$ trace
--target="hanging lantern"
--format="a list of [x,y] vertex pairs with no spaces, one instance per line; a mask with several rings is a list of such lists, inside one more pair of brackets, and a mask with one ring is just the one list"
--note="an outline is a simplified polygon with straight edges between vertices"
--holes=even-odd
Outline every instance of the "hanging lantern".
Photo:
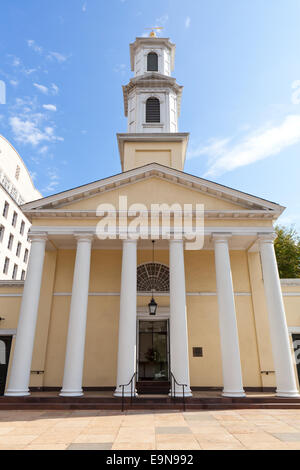
[[[154,298],[153,291],[153,280],[152,283],[152,298],[148,305],[149,313],[149,315],[153,316],[157,314],[156,313],[158,305],[155,300]],[[155,241],[153,239],[152,242],[153,246],[152,255],[152,261],[154,265],[154,245]]]
[[148,305],[149,311],[149,315],[156,315],[157,307],[158,306],[154,298],[152,296],[152,298]]

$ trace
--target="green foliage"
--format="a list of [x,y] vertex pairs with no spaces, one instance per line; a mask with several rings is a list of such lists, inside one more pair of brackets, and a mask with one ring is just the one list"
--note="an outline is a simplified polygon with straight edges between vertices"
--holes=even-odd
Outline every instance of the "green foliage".
[[293,227],[276,226],[275,228],[277,235],[275,242],[275,250],[277,259],[280,278],[300,278],[300,239],[297,233]]

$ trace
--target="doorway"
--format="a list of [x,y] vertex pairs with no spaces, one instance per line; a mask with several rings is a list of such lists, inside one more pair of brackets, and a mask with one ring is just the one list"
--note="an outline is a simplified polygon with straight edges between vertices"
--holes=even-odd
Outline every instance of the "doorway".
[[293,347],[294,349],[296,363],[298,376],[299,385],[300,387],[300,334],[292,334]]
[[10,352],[11,348],[12,336],[0,336],[0,396],[4,395],[5,388],[8,368]]
[[138,378],[138,382],[143,384],[149,387],[149,392],[160,387],[165,388],[168,393],[169,389],[169,324],[168,320],[139,320],[138,325],[138,362],[137,366]]

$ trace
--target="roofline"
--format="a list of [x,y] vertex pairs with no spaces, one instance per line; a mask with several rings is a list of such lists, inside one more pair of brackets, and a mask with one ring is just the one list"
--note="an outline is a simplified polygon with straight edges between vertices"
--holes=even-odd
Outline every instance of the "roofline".
[[41,192],[36,188],[33,182],[32,178],[28,169],[24,161],[18,152],[12,144],[1,134],[0,133],[0,138],[3,138],[14,151],[17,155],[22,163],[29,177],[31,183],[35,191],[36,191],[42,196]]
[[[194,179],[195,182],[200,180],[217,188],[210,188],[218,192],[218,188],[223,188],[237,194],[236,197],[241,196],[245,196],[254,199],[254,201],[248,201],[251,203],[262,206],[266,204],[275,207],[269,207],[270,210],[279,211],[281,214],[285,209],[285,207],[273,202],[239,190],[234,189],[224,185],[178,170],[156,163],[151,163],[143,166],[100,179],[90,183],[81,185],[46,197],[38,200],[27,203],[21,206],[21,208],[26,214],[26,210],[38,209],[43,205],[50,204],[58,199],[63,200],[63,195],[67,196],[67,194],[76,191],[78,192],[74,196],[78,194],[82,194],[85,187],[87,191],[92,191],[93,188],[88,189],[89,187],[101,182],[102,183],[113,179],[117,179],[124,176],[124,180],[129,174],[141,173],[151,169],[160,169],[190,178]],[[68,197],[73,198],[71,193]]]

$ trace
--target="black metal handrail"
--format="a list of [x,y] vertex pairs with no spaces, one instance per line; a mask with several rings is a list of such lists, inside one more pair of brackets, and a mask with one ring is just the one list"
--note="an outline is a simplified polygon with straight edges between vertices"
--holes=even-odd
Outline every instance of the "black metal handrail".
[[171,398],[174,399],[176,398],[176,385],[179,385],[177,386],[182,387],[183,410],[185,411],[186,410],[185,395],[185,387],[189,386],[186,384],[182,384],[177,381],[173,373],[170,370],[171,382]]
[[[125,391],[124,393],[125,387],[126,387],[130,385],[131,388],[130,403],[132,406],[133,396],[135,396],[135,381],[134,381],[136,374],[136,372],[135,372],[132,377],[130,381],[126,384],[125,384],[118,386],[122,388],[122,412],[124,411],[125,407],[124,408],[125,400]],[[134,388],[133,385],[133,380],[134,382]]]

